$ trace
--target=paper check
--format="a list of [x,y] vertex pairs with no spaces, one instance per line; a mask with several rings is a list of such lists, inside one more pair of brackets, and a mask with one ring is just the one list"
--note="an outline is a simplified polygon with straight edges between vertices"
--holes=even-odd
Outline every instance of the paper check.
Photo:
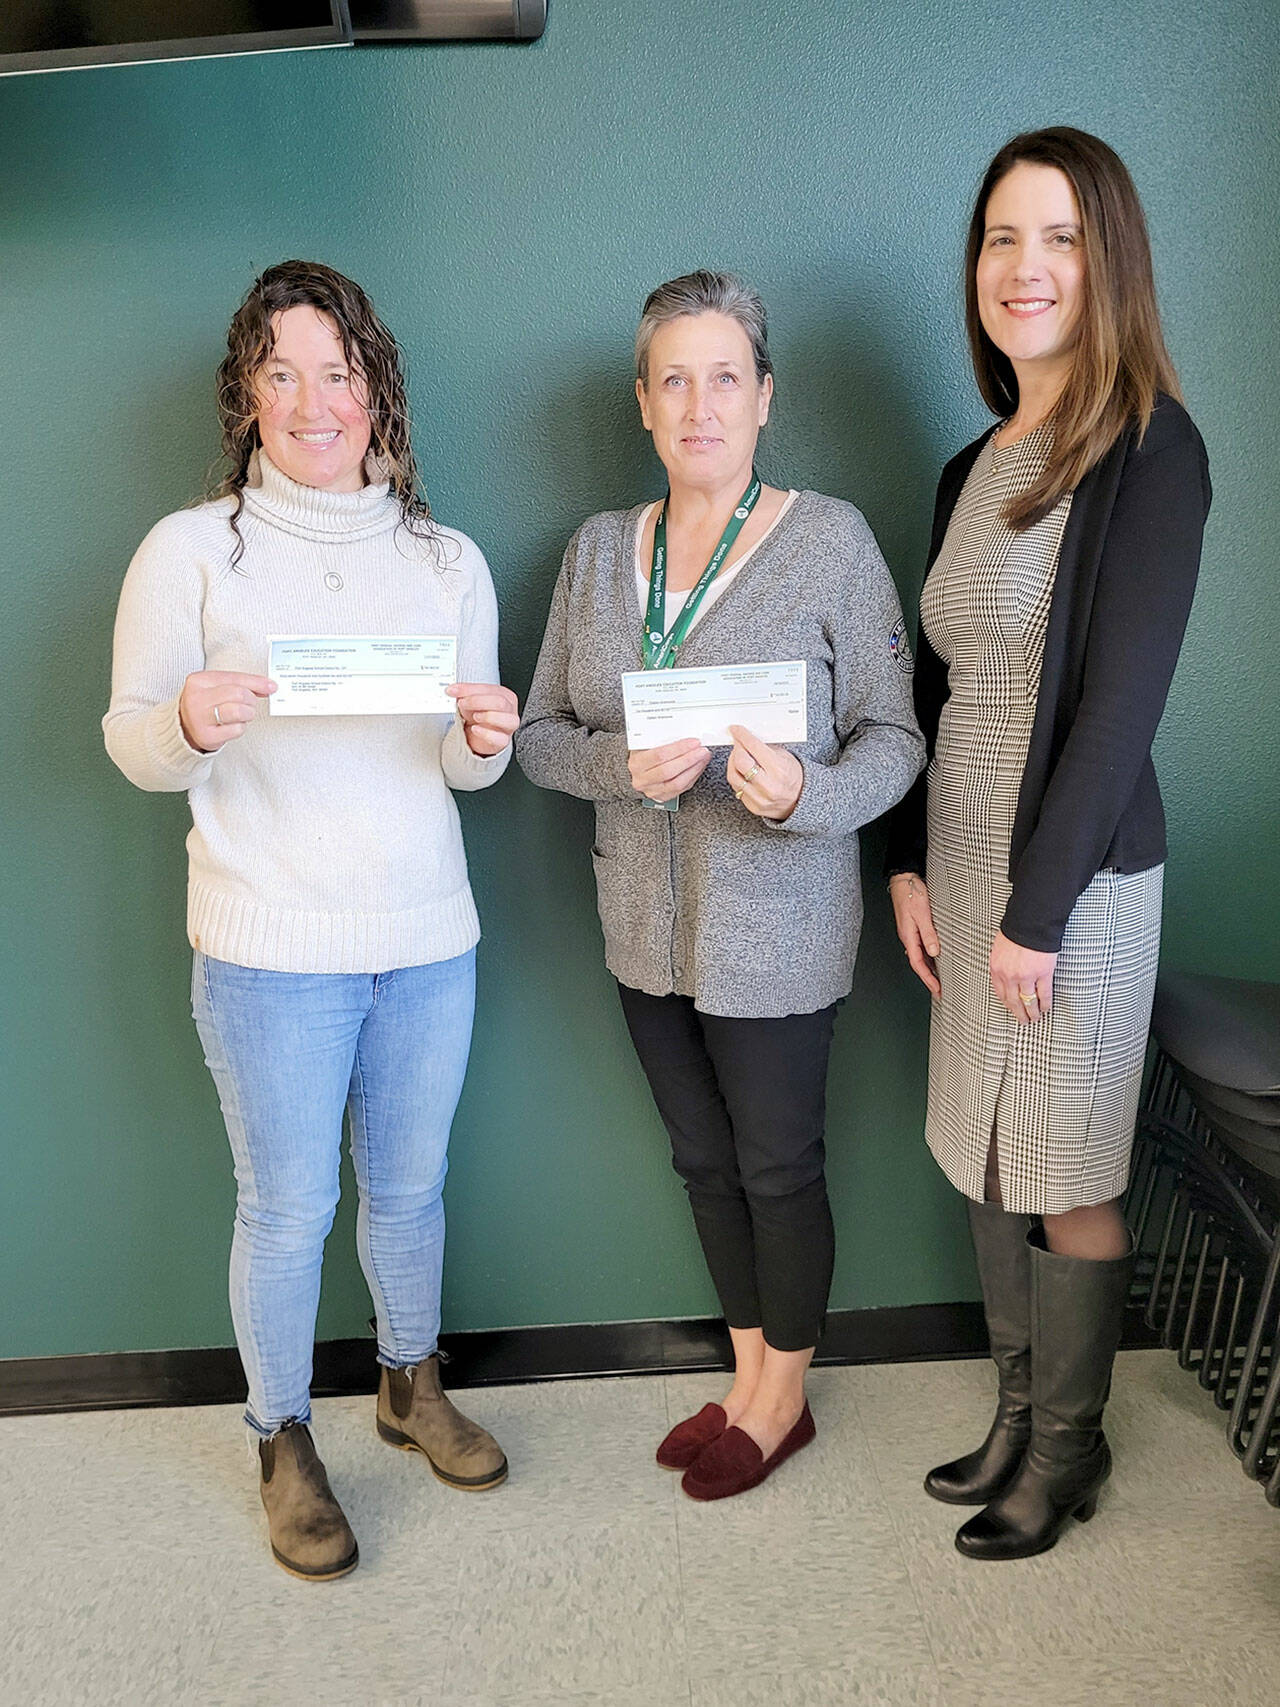
[[378,715],[412,713],[455,713],[456,703],[442,690],[456,680],[457,637],[451,636],[298,636],[270,637],[268,675],[278,686],[268,702],[270,715]]
[[727,725],[741,725],[768,743],[803,743],[807,738],[806,665],[801,661],[625,672],[622,676],[628,748],[635,750],[650,748],[693,737],[708,746],[733,744]]

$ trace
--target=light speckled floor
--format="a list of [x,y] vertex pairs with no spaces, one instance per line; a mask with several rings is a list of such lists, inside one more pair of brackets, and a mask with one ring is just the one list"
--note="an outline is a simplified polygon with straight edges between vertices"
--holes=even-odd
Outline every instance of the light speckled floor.
[[6,1707],[424,1703],[424,1707],[864,1707],[983,1707],[1034,1699],[1038,1707],[1274,1707],[1280,1699],[1280,1518],[1229,1455],[1221,1416],[1167,1352],[1122,1355],[1108,1424],[1118,1471],[1092,1525],[1075,1527],[1051,1555],[1009,1566],[968,1563],[950,1545],[958,1514],[920,1493],[922,1470],[979,1439],[988,1421],[989,1365],[953,1362],[817,1371],[811,1385],[819,1441],[752,1495],[709,1507],[686,1500],[651,1455],[667,1424],[720,1392],[720,1376],[553,1383],[467,1393],[464,1404],[501,1437],[514,1468],[507,1486],[469,1497],[440,1486],[417,1457],[388,1451],[373,1435],[371,1398],[317,1404],[317,1441],[361,1543],[359,1570],[334,1585],[302,1585],[275,1568],[235,1411],[225,1407],[0,1419],[4,1543],[0,1558],[0,1702]]

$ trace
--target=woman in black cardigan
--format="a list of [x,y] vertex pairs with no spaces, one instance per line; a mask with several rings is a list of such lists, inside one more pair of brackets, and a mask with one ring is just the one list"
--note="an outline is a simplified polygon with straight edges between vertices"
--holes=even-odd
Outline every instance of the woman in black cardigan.
[[1210,491],[1204,445],[1184,409],[1159,325],[1144,216],[1127,169],[1107,145],[1079,131],[1060,127],[1015,137],[990,163],[973,210],[966,267],[967,323],[978,385],[1000,423],[949,463],[941,475],[922,607],[915,709],[931,748],[930,770],[894,815],[888,869],[898,931],[912,967],[933,994],[927,1141],[950,1180],[966,1195],[999,1387],[997,1417],[978,1451],[930,1471],[925,1488],[942,1501],[986,1507],[957,1533],[960,1551],[981,1558],[1022,1558],[1052,1546],[1070,1517],[1090,1518],[1112,1461],[1100,1426],[1132,1268],[1131,1242],[1117,1203],[1125,1187],[1156,969],[1166,831],[1150,752],[1191,606]]

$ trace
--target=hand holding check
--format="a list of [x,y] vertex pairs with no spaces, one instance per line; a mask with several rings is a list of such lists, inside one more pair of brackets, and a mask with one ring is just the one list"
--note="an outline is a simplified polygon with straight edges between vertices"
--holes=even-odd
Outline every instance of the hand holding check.
[[659,805],[677,797],[691,786],[706,768],[711,756],[707,747],[695,738],[686,738],[651,748],[632,750],[628,756],[628,767],[634,789]]
[[198,671],[186,677],[178,705],[179,720],[188,743],[198,751],[211,753],[240,736],[256,714],[256,701],[277,691],[275,682],[265,677],[236,671]]
[[[185,737],[198,751],[213,752],[242,735],[256,713],[256,701],[277,693],[277,683],[268,677],[228,671],[200,671],[188,676],[179,703],[179,716]],[[519,705],[514,692],[496,683],[437,684],[433,690],[455,704],[469,748],[479,756],[490,757],[504,751],[519,723]],[[289,706],[294,711],[337,714],[340,709],[324,691],[351,687],[341,668],[334,668],[321,678],[312,673],[304,684],[312,690],[300,706]],[[417,709],[412,704],[348,702],[340,710],[372,714],[382,711]],[[409,681],[411,692],[429,694],[433,691],[432,678],[425,673]],[[371,693],[380,685],[380,677],[365,680],[364,691]],[[391,646],[413,644],[389,641],[381,643]],[[380,643],[364,641],[353,644],[368,646]]]
[[446,687],[444,692],[455,699],[468,746],[477,756],[490,757],[500,753],[509,743],[519,724],[519,708],[514,691],[496,684],[456,683]]
[[[800,796],[805,775],[800,761],[783,747],[770,746],[741,726],[731,725],[734,742],[725,773],[737,799],[752,814],[778,823],[789,816]],[[635,790],[659,804],[686,792],[706,768],[711,756],[707,747],[695,739],[684,739],[653,748],[629,752],[628,770]]]
[[726,776],[738,800],[754,815],[775,822],[784,821],[795,808],[803,788],[804,772],[801,762],[784,747],[768,745],[743,726],[734,724],[728,727],[735,740],[726,766]]
[[[804,784],[803,766],[783,744],[807,739],[806,670],[802,660],[769,663],[627,672],[622,677],[631,780],[637,791],[661,805],[688,789],[706,769],[713,745],[732,746],[726,774],[737,800],[756,816],[780,822],[793,811]],[[742,724],[727,721],[735,714],[766,730],[767,738]],[[661,734],[680,736],[663,742]]]

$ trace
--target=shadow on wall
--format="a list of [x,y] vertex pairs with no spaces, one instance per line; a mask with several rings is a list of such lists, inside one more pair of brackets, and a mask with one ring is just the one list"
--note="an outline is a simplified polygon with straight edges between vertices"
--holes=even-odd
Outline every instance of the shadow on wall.
[[602,510],[624,509],[662,492],[665,479],[641,426],[625,350],[614,361],[586,364],[578,354],[566,381],[564,364],[552,360],[535,433],[524,443],[523,452],[531,488],[523,503],[537,515],[567,518],[556,526],[539,524],[533,547],[521,560],[526,567],[501,588],[503,670],[523,700],[532,676],[557,575],[570,535],[587,517]]
[[[779,432],[785,435],[793,464],[791,478],[821,471],[827,490],[854,503],[870,521],[902,596],[908,623],[914,629],[916,596],[922,582],[937,480],[943,465],[964,441],[941,433],[937,365],[942,360],[962,397],[970,390],[963,326],[947,280],[938,281],[945,313],[925,327],[929,306],[906,313],[886,303],[884,282],[829,267],[789,277],[781,294],[799,306],[780,336]],[[928,419],[921,410],[925,398],[932,400]]]
[[[7,730],[13,774],[39,780],[24,809],[28,835],[48,848],[45,895],[34,895],[29,916],[14,921],[16,934],[40,929],[41,1003],[60,990],[67,1036],[66,1080],[51,1093],[71,1095],[82,1072],[96,1083],[148,1084],[182,1075],[181,1058],[190,1048],[184,930],[186,797],[142,794],[115,769],[104,748],[101,721],[109,700],[112,630],[121,581],[137,543],[160,516],[200,493],[191,486],[191,467],[203,468],[216,442],[211,368],[177,365],[160,392],[141,395],[122,377],[118,396],[107,387],[78,401],[63,447],[69,471],[94,468],[92,484],[73,471],[31,545],[34,557],[53,558],[63,569],[41,589],[39,625],[22,686],[23,714]],[[138,1025],[139,1008],[164,1016],[158,1034],[152,1017]],[[104,493],[117,494],[104,528]]]
[[[136,546],[162,516],[200,500],[214,475],[218,440],[213,377],[221,349],[211,342],[208,360],[176,371],[158,394],[129,398],[119,407],[122,468],[127,460],[132,500],[125,513],[137,519],[137,532],[93,579],[86,578],[73,615],[78,635],[68,630],[51,650],[48,705],[33,722],[49,746],[36,760],[43,770],[83,757],[86,774],[77,779],[91,832],[112,838],[99,868],[110,872],[133,871],[127,895],[103,896],[97,922],[107,933],[108,960],[100,972],[107,981],[165,993],[150,1010],[164,1015],[165,1047],[190,1054],[189,969],[185,940],[186,836],[191,820],[185,793],[157,794],[140,791],[117,771],[104,748],[101,721],[109,700],[112,632],[121,582]],[[114,1041],[125,1061],[155,1047],[121,1008]],[[70,744],[61,740],[51,701],[64,693],[76,709]],[[82,660],[101,656],[103,667],[90,686],[81,683]]]

